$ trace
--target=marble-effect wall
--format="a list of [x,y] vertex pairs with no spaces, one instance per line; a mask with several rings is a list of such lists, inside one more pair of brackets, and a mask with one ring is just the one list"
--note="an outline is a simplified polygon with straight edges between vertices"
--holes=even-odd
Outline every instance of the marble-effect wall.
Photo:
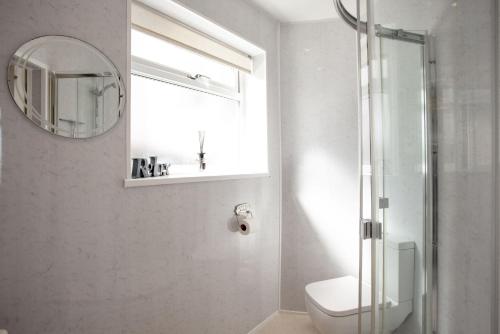
[[494,142],[496,107],[494,103],[495,95],[493,83],[495,65],[499,60],[493,58],[496,45],[494,38],[495,21],[493,16],[494,0],[461,1],[441,12],[442,16],[432,28],[431,33],[435,37],[436,109],[438,120],[438,219],[439,229],[438,268],[439,282],[438,323],[440,333],[493,333],[493,324],[497,315],[492,313],[495,309],[495,247],[495,209],[498,202],[494,195],[496,161],[492,160],[498,143]]
[[[279,231],[280,179],[278,49],[279,24],[264,13],[241,0],[182,0],[186,5],[266,49],[268,58],[268,106],[270,177],[248,180],[185,184],[129,189],[123,188],[126,136],[124,119],[108,133],[93,139],[77,141],[51,136],[37,128],[18,111],[9,94],[5,80],[0,80],[1,142],[0,217],[0,327],[15,333],[59,334],[64,333],[204,333],[225,334],[246,333],[278,308],[279,292]],[[10,55],[24,42],[40,35],[59,34],[74,36],[95,45],[114,62],[122,74],[126,73],[127,45],[127,2],[120,0],[80,1],[73,0],[17,1],[0,0],[0,78],[6,78],[6,68]],[[260,233],[251,237],[244,237],[228,229],[234,204],[248,201],[254,208],[261,225]]]
[[355,32],[339,19],[324,21],[281,25],[281,86],[283,181],[282,262],[281,309],[305,311],[304,294],[305,285],[312,282],[347,275],[357,276],[358,254],[358,154],[356,54]]

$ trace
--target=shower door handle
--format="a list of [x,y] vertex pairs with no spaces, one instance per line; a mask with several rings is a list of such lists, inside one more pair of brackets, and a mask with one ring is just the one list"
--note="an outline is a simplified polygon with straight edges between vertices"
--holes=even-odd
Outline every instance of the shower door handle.
[[377,222],[374,222],[370,219],[361,219],[361,237],[363,240],[372,239],[382,239],[382,224]]

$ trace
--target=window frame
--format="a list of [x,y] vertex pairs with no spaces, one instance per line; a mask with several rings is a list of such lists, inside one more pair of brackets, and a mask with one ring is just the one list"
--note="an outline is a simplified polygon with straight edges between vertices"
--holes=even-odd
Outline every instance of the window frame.
[[237,90],[234,90],[229,87],[214,81],[210,81],[210,85],[209,87],[197,80],[189,78],[190,73],[186,73],[182,71],[160,64],[140,58],[141,57],[131,56],[131,75],[135,75],[150,79],[156,80],[205,93],[211,94],[239,102],[241,109],[241,103],[243,99],[243,95],[241,91],[242,81],[242,76],[239,69],[233,68],[237,71],[235,77]]
[[[254,61],[253,69],[247,76],[247,71],[241,69],[237,66],[228,65],[237,70],[236,87],[237,91],[232,87],[225,86],[215,81],[210,81],[209,87],[201,80],[190,79],[188,75],[196,75],[192,73],[187,73],[138,57],[132,56],[131,43],[132,30],[139,30],[161,39],[154,31],[145,31],[132,24],[132,1],[128,0],[127,42],[127,76],[126,81],[129,92],[126,96],[127,101],[126,114],[126,152],[125,176],[123,184],[125,188],[163,185],[249,179],[270,177],[269,163],[270,159],[267,116],[267,91],[266,50],[237,35],[223,27],[177,4],[171,0],[167,0],[161,8],[153,8],[186,26],[228,46],[247,55]],[[132,141],[131,136],[131,94],[130,94],[132,75],[140,76],[148,79],[157,80],[167,83],[237,101],[239,102],[240,123],[246,116],[248,107],[259,107],[258,117],[264,117],[266,132],[264,142],[266,146],[265,150],[264,165],[239,170],[215,171],[207,170],[201,173],[176,175],[136,179],[131,178],[132,167],[131,152]],[[168,42],[177,43],[168,38]],[[249,105],[250,100],[256,102]],[[200,52],[199,54],[212,58]],[[253,116],[251,121],[256,121]],[[181,44],[184,48],[190,48]]]

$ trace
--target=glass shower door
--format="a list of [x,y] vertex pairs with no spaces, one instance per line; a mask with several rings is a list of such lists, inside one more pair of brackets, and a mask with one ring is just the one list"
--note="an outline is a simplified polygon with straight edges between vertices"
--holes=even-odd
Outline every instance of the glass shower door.
[[[425,45],[380,38],[381,115],[379,115],[381,124],[380,131],[375,135],[381,137],[377,142],[382,147],[378,150],[380,183],[379,192],[379,214],[382,218],[384,229],[382,244],[382,289],[383,307],[382,318],[383,330],[378,332],[416,333],[425,333],[425,316],[422,310],[426,309],[425,301],[426,291],[426,237],[427,161],[427,133],[425,67]],[[399,313],[408,315],[403,318]]]
[[366,236],[366,220],[361,222],[363,254],[360,276],[371,288],[369,321],[362,311],[363,306],[360,301],[360,333],[393,333],[418,334],[430,332],[428,283],[430,276],[430,214],[431,192],[428,172],[429,121],[427,104],[426,75],[426,42],[412,42],[388,38],[381,33],[381,27],[369,24],[374,20],[368,14],[368,31],[366,44],[368,87],[365,91],[366,99],[363,109],[363,156],[369,152],[369,166],[364,166],[363,170],[370,170],[369,182],[363,176],[364,183],[370,182],[362,188],[370,193],[369,199],[365,194],[363,204],[365,216],[369,216],[370,234]]

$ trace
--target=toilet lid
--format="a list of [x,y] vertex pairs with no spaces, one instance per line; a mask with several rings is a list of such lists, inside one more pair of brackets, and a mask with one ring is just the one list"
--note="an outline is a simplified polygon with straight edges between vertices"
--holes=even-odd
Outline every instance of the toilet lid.
[[[323,312],[331,316],[347,316],[359,313],[358,312],[358,279],[351,276],[342,277],[308,284],[305,289],[307,295],[314,304]],[[371,290],[369,286],[363,283],[362,292],[362,312],[369,312],[371,303]]]

